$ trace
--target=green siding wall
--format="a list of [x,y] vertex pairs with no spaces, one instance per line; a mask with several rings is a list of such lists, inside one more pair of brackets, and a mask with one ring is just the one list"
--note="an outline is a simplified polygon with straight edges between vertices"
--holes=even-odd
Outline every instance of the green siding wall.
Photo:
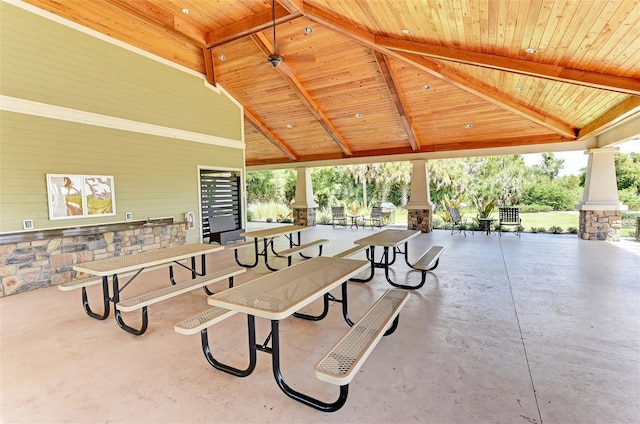
[[[244,170],[241,109],[231,99],[206,87],[203,79],[97,39],[6,3],[0,3],[0,94],[21,99],[202,134],[221,138],[226,144],[222,146],[35,116],[28,113],[0,111],[0,233],[22,230],[22,219],[33,219],[35,228],[40,229],[123,221],[125,212],[132,212],[134,219],[171,216],[181,222],[186,211],[199,212],[198,166]],[[114,175],[117,216],[49,221],[45,177],[46,173]],[[198,226],[188,233],[188,241],[199,240]]]
[[[22,230],[22,219],[33,219],[36,229],[122,221],[126,212],[133,212],[134,219],[173,216],[179,221],[183,220],[185,211],[193,211],[198,214],[199,204],[198,165],[216,168],[240,168],[243,158],[242,150],[123,131],[14,113],[0,111],[0,124],[2,128],[2,141],[0,152],[0,232]],[[114,175],[117,216],[50,221],[48,212],[46,178],[47,173]],[[188,231],[191,241],[199,240],[199,230]]]
[[0,3],[0,49],[1,55],[0,92],[5,95],[84,111],[237,140],[241,140],[241,117],[239,107],[226,96],[205,87],[204,80],[146,57],[5,3]]

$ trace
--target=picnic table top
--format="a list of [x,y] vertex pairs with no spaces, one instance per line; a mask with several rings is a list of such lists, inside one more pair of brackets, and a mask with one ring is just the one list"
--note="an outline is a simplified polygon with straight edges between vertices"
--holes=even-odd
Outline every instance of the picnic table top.
[[83,272],[91,275],[102,276],[106,276],[119,273],[134,271],[144,268],[165,264],[224,249],[224,246],[211,244],[193,243],[172,247],[110,258],[77,264],[73,267],[75,271]]
[[355,244],[375,246],[386,246],[388,247],[397,246],[420,234],[420,230],[405,230],[388,229],[375,233],[367,237],[353,241]]
[[264,238],[275,237],[284,234],[293,232],[297,232],[310,229],[312,227],[297,225],[288,225],[252,231],[250,231],[239,234],[244,237],[259,238]]
[[208,304],[273,320],[283,319],[320,297],[325,293],[337,287],[354,275],[370,266],[369,261],[328,257],[315,257],[213,295],[208,298]]

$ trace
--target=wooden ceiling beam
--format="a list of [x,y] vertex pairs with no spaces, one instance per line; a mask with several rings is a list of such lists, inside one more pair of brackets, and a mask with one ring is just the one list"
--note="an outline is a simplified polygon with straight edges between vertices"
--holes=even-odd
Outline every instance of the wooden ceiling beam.
[[[343,153],[349,156],[353,154],[349,146],[317,104],[311,97],[307,91],[300,82],[293,74],[289,67],[284,62],[275,68],[313,115],[320,124],[339,146]],[[252,39],[255,43],[266,56],[269,56],[273,50],[273,47],[268,39],[263,34],[259,33],[251,36]]]
[[205,69],[206,78],[208,83],[215,86],[216,84],[214,65],[213,52],[211,49],[203,48],[203,52]]
[[428,57],[478,66],[568,83],[627,94],[631,95],[640,96],[640,80],[614,75],[576,69],[490,54],[470,51],[380,36],[375,36],[375,44],[396,51]]
[[459,74],[445,69],[425,57],[395,51],[386,47],[376,44],[376,37],[372,34],[359,28],[355,28],[349,24],[304,1],[304,9],[306,17],[335,31],[351,38],[374,50],[404,62],[486,100],[496,105],[545,127],[563,136],[575,138],[575,132],[573,128],[566,124],[527,107],[512,100],[505,95],[488,89]]
[[[272,28],[273,24],[272,11],[269,7],[269,9],[259,13],[251,15],[243,19],[210,31],[205,34],[205,39],[206,47],[210,48],[222,45],[241,38]],[[276,25],[297,19],[303,16],[299,11],[291,12],[276,3],[275,13],[276,17],[275,21]]]
[[412,148],[414,152],[420,151],[420,145],[416,138],[410,119],[407,114],[403,102],[397,89],[396,84],[385,57],[382,53],[373,50],[377,63],[395,106]]
[[[132,14],[142,20],[161,27],[170,32],[177,35],[195,45],[200,47],[204,47],[204,37],[199,31],[192,29],[187,32],[183,30],[179,30],[176,20],[173,14],[161,8],[147,0],[138,0],[134,2],[127,0],[105,0],[109,3],[127,12]],[[189,28],[188,24],[184,22],[180,22],[180,27],[187,29]]]
[[626,99],[599,117],[595,119],[579,131],[578,136],[578,140],[583,140],[591,137],[596,136],[629,118],[640,113],[640,97],[631,96]]
[[244,116],[247,121],[259,132],[265,137],[280,150],[290,159],[293,161],[297,161],[299,160],[296,154],[279,138],[270,130],[252,113],[245,108],[244,111]]

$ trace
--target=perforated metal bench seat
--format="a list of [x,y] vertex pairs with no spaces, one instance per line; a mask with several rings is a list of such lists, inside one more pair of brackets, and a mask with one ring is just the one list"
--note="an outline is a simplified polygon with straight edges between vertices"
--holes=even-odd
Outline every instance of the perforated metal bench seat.
[[176,324],[174,327],[175,332],[185,335],[190,335],[198,333],[202,330],[223,320],[238,312],[219,307],[214,307],[199,314],[186,319]]
[[361,251],[365,250],[370,246],[364,245],[357,245],[349,249],[338,253],[334,255],[333,256],[333,257],[342,258],[347,258]]
[[225,250],[235,250],[247,247],[254,246],[255,243],[254,240],[249,240],[251,241],[247,241],[236,243],[235,243],[224,245]]
[[409,292],[401,289],[388,289],[355,325],[315,364],[315,376],[320,380],[333,384],[342,386],[349,384],[366,359],[385,333],[391,326],[408,299]]
[[319,239],[299,246],[295,246],[289,249],[284,250],[280,252],[276,255],[279,257],[289,257],[295,253],[299,252],[311,247],[317,246],[321,246],[330,241],[326,239]]
[[128,299],[118,302],[115,309],[125,312],[133,311],[171,298],[222,280],[242,273],[246,271],[244,268],[234,266],[202,276],[197,277],[188,281]]
[[69,291],[80,288],[84,287],[88,287],[93,285],[97,285],[102,283],[102,277],[88,277],[90,278],[77,279],[67,282],[58,285],[58,289],[62,291]]
[[330,241],[326,239],[320,239],[287,249],[277,253],[277,257],[287,258],[287,265],[291,267],[292,261],[292,255],[296,253],[296,252],[300,253],[300,256],[306,259],[310,259],[310,257],[303,254],[302,251],[315,246],[319,246],[319,251],[318,256],[322,256],[322,250],[324,244]]
[[424,271],[428,271],[435,268],[440,255],[445,247],[439,246],[433,246],[423,254],[416,262],[412,264],[412,267]]

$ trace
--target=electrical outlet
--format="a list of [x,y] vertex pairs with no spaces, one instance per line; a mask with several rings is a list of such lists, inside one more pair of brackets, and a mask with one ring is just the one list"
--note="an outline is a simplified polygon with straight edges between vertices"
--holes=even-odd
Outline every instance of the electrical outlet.
[[126,212],[125,215],[125,220],[127,221],[131,221],[132,219],[132,212]]

